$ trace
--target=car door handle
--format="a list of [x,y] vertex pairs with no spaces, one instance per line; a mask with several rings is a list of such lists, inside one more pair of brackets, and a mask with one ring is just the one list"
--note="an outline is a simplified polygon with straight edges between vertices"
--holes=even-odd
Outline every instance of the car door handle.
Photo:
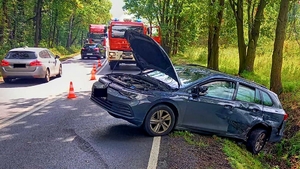
[[255,113],[260,111],[260,109],[256,108],[250,108],[251,111]]

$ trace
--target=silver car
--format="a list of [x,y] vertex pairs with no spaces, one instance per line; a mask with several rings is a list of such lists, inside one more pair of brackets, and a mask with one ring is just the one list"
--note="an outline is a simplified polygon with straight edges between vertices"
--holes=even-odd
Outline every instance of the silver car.
[[62,65],[59,59],[59,56],[53,54],[50,50],[46,48],[28,47],[22,48],[16,48],[9,51],[5,57],[1,62],[0,67],[1,73],[3,77],[4,82],[8,83],[17,78],[38,78],[43,79],[44,82],[48,82],[50,79],[50,77],[62,77]]

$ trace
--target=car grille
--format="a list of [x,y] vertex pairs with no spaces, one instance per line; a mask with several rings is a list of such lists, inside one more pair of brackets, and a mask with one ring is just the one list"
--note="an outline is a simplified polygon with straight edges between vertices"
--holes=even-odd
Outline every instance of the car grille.
[[109,112],[112,112],[114,114],[120,115],[122,116],[133,117],[133,115],[129,106],[122,103],[119,103],[106,100],[108,99],[95,97],[92,94],[91,99],[91,100],[98,104]]

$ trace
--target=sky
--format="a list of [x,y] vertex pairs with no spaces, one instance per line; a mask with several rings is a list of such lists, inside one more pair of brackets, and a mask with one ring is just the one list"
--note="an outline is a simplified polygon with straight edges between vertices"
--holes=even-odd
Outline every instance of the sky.
[[110,13],[111,13],[113,18],[122,18],[124,14],[124,10],[123,12],[122,8],[125,4],[123,0],[111,0],[112,4],[112,9],[111,7]]

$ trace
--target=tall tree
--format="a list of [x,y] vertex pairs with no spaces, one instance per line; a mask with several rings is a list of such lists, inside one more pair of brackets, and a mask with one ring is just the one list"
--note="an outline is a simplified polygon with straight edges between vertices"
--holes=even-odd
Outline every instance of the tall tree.
[[259,0],[257,4],[255,0],[248,0],[247,2],[248,30],[248,43],[247,45],[245,41],[244,30],[244,0],[229,0],[231,8],[233,10],[236,21],[238,39],[239,61],[239,74],[245,71],[253,72],[254,70],[254,64],[256,52],[256,49],[259,37],[260,29],[260,27],[263,21],[263,14],[267,3],[266,0]]
[[35,30],[34,39],[34,46],[37,47],[39,46],[39,43],[42,37],[41,36],[42,27],[41,29],[42,21],[42,14],[43,0],[37,0],[37,2],[35,8],[35,19],[34,26]]
[[277,20],[276,33],[275,37],[274,46],[272,57],[272,63],[270,83],[270,89],[276,93],[279,94],[283,91],[282,87],[281,74],[283,59],[283,47],[285,39],[286,33],[286,28],[288,17],[289,5],[291,1],[289,0],[281,0],[280,4],[280,8]]
[[223,15],[224,4],[224,0],[220,0],[216,1],[217,0],[212,0],[210,1],[209,10],[209,21],[208,44],[208,60],[207,67],[211,68],[212,69],[219,70],[219,38],[220,34],[221,26]]

